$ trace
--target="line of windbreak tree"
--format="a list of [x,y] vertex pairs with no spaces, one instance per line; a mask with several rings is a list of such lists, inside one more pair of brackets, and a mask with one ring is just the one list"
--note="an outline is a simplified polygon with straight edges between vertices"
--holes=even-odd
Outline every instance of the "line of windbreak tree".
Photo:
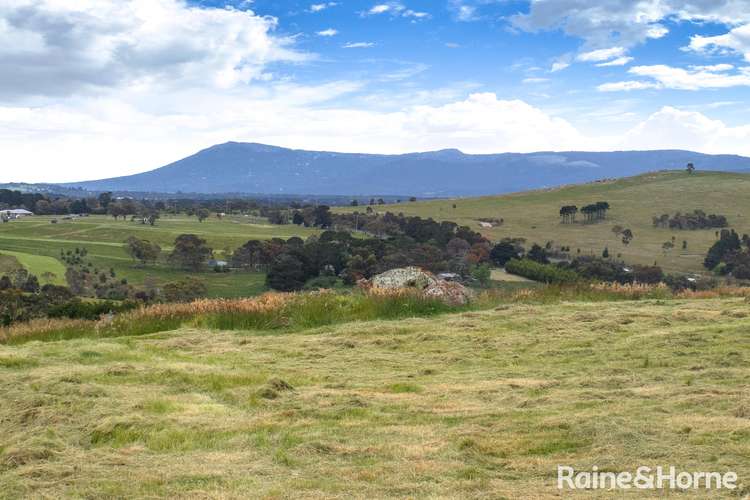
[[554,264],[549,261],[546,249],[535,244],[526,255],[520,254],[507,262],[505,268],[508,272],[540,282],[552,284],[568,284],[583,281],[597,281],[618,283],[622,284],[637,283],[653,284],[665,281],[666,277],[659,266],[628,265],[622,261],[594,256],[579,256],[569,261],[564,261]]
[[576,222],[576,216],[579,212],[585,216],[585,222],[589,223],[598,222],[606,218],[606,214],[610,207],[609,203],[605,201],[600,201],[595,203],[586,205],[579,209],[576,205],[565,205],[560,208],[559,213],[563,224],[571,224]]
[[652,220],[654,227],[682,230],[690,230],[724,228],[728,226],[727,218],[724,215],[708,214],[701,210],[697,209],[690,213],[682,214],[678,211],[673,217],[668,214],[663,214],[659,216],[654,216]]

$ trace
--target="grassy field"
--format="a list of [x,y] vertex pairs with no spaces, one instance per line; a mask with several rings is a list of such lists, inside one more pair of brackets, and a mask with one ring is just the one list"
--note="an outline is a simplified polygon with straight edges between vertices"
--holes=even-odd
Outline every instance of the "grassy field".
[[57,258],[41,255],[37,255],[0,249],[0,256],[7,256],[15,258],[19,265],[38,277],[41,284],[52,283],[50,284],[65,285],[65,267]]
[[123,242],[131,235],[157,242],[162,248],[164,254],[169,252],[176,236],[185,233],[196,234],[206,239],[219,257],[224,256],[251,239],[287,238],[294,236],[308,237],[316,231],[296,226],[277,226],[265,224],[250,223],[243,217],[212,218],[200,224],[195,217],[165,215],[154,227],[128,221],[114,221],[111,217],[95,216],[66,221],[59,218],[57,224],[50,223],[51,217],[31,217],[0,225],[0,254],[13,255],[34,274],[55,268],[52,272],[64,281],[65,266],[58,260],[61,251],[85,247],[89,252],[87,259],[100,269],[114,268],[118,276],[128,279],[131,283],[140,284],[148,276],[162,282],[181,279],[187,276],[193,276],[206,282],[211,297],[233,297],[254,295],[264,289],[264,275],[251,273],[230,273],[226,274],[206,273],[190,274],[163,264],[141,268],[136,267],[123,249]]
[[[608,498],[611,494],[559,492],[554,485],[558,463],[584,470],[628,471],[640,466],[672,465],[687,471],[736,471],[744,488],[730,496],[738,499],[750,493],[750,395],[747,390],[750,317],[743,299],[719,299],[549,304],[504,304],[490,310],[458,313],[431,318],[350,323],[295,332],[210,331],[188,328],[138,337],[73,340],[0,347],[0,386],[5,402],[0,407],[0,498],[26,497],[351,498]],[[679,498],[705,498],[707,493],[689,491]]]
[[[613,257],[620,253],[625,261],[632,263],[651,264],[656,263],[671,272],[703,272],[702,262],[707,250],[715,240],[715,230],[681,231],[653,228],[652,217],[663,213],[688,212],[698,209],[726,216],[731,227],[741,233],[750,233],[750,175],[714,172],[697,172],[691,175],[681,171],[667,171],[622,179],[500,196],[405,203],[375,208],[379,211],[388,211],[457,222],[469,226],[491,238],[520,237],[542,244],[550,240],[559,245],[570,246],[574,255],[579,248],[582,253],[600,255],[606,246]],[[560,206],[573,204],[579,207],[597,201],[608,201],[612,207],[605,222],[594,224],[561,224],[559,214]],[[614,225],[630,228],[636,236],[628,247],[611,230]],[[480,228],[477,219],[483,217],[505,219],[502,226],[489,229]],[[675,249],[665,253],[662,249],[662,244],[675,236]],[[687,250],[682,250],[682,240],[688,241]],[[340,208],[339,211],[351,211],[355,208]]]

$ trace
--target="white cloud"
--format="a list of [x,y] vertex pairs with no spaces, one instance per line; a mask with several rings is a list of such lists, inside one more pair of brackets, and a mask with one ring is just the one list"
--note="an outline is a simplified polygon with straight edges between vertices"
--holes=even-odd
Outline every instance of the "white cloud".
[[633,61],[633,57],[627,56],[622,56],[624,57],[619,57],[610,61],[596,64],[597,67],[605,67],[622,66],[626,65],[632,61]]
[[385,13],[391,10],[393,6],[386,4],[379,4],[374,6],[369,10],[369,14],[378,14]]
[[421,19],[429,17],[429,14],[425,12],[415,11],[406,7],[401,2],[387,2],[389,3],[377,4],[370,8],[366,13],[368,15],[376,15],[388,13],[394,16],[409,17],[417,19]]
[[565,54],[560,56],[555,60],[553,62],[550,69],[550,72],[557,72],[565,69],[569,67],[571,63],[572,58],[571,58],[570,54]]
[[742,86],[750,86],[750,67],[743,67],[734,72],[730,72],[735,67],[726,63],[708,66],[692,66],[686,69],[662,65],[637,66],[630,68],[629,73],[640,76],[649,78],[653,81],[630,81],[610,83],[598,86],[598,90],[604,91],[631,90],[662,88],[685,90],[715,89]]
[[648,149],[681,148],[706,152],[750,154],[750,126],[732,127],[695,112],[665,107],[624,133],[613,137],[583,134],[567,121],[520,100],[501,100],[493,93],[476,93],[446,104],[404,105],[391,111],[340,106],[343,98],[363,89],[364,82],[339,82],[315,87],[276,83],[264,87],[220,93],[198,88],[167,95],[145,96],[133,90],[94,99],[70,99],[64,103],[46,107],[0,106],[0,164],[14,167],[0,170],[0,181],[30,181],[49,182],[98,178],[133,173],[161,166],[208,146],[230,140],[260,142],[298,148],[351,152],[395,153],[456,147],[470,153],[490,153],[512,151]]
[[624,149],[684,149],[709,153],[726,153],[730,152],[739,154],[750,155],[750,126],[731,127],[718,120],[713,120],[698,112],[680,110],[672,107],[664,107],[625,134],[620,145]]
[[660,85],[652,82],[636,81],[630,80],[628,81],[624,81],[602,84],[597,87],[598,90],[603,92],[626,91],[634,90],[655,89],[661,88]]
[[71,95],[122,86],[185,85],[206,85],[225,88],[265,77],[264,68],[269,63],[280,61],[300,61],[310,57],[292,50],[292,39],[272,35],[277,23],[275,18],[259,16],[244,10],[189,7],[181,0],[124,0],[116,2],[89,0],[62,2],[55,0],[4,0],[0,5],[0,92],[0,99],[9,97]]
[[545,83],[549,81],[549,79],[548,78],[538,77],[529,77],[522,80],[522,83],[527,84],[532,84]]
[[737,27],[725,34],[714,36],[705,36],[697,35],[692,37],[689,45],[689,49],[699,52],[740,53],[746,61],[750,62],[750,23],[745,25]]
[[582,53],[577,56],[577,60],[585,62],[599,62],[621,57],[625,55],[626,49],[622,47],[612,47],[610,48],[600,49]]
[[331,28],[328,29],[320,31],[317,32],[317,35],[325,37],[332,37],[338,34],[338,30]]
[[342,47],[345,48],[370,48],[375,46],[375,43],[371,42],[349,42],[344,44]]
[[[279,85],[244,97],[212,94],[200,90],[139,103],[138,96],[115,96],[90,102],[82,107],[80,103],[44,108],[0,107],[0,163],[16,167],[0,171],[0,180],[57,181],[122,175],[157,167],[193,153],[198,149],[229,140],[255,141],[301,148],[356,152],[403,152],[458,147],[468,152],[529,151],[544,149],[565,149],[573,145],[583,146],[586,142],[569,123],[521,101],[499,99],[493,94],[472,94],[466,99],[442,105],[405,106],[392,112],[345,108],[329,104],[360,87],[356,82],[312,88]],[[195,104],[170,113],[173,104],[187,102]],[[106,158],[106,167],[102,169],[102,158]]]
[[[712,22],[734,26],[750,23],[750,1],[746,0],[606,0],[596,1],[574,0],[532,0],[529,13],[513,16],[512,21],[516,27],[529,31],[562,29],[565,33],[585,40],[587,47],[594,49],[618,46],[628,48],[650,39],[660,38],[668,34],[668,29],[663,23],[668,20]],[[721,40],[716,42],[725,43]]]
[[328,3],[323,3],[313,4],[309,7],[310,12],[316,13],[335,6],[338,5],[336,2],[326,2]]

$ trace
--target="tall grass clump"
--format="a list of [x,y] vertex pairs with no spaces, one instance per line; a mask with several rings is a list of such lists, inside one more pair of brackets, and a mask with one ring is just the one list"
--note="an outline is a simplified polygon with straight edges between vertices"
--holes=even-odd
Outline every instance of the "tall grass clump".
[[0,328],[0,343],[12,345],[36,340],[45,341],[50,341],[65,340],[74,338],[91,337],[97,336],[96,322],[85,320],[63,319],[35,319],[28,322],[18,323],[5,327]]
[[354,321],[362,321],[432,315],[456,310],[438,300],[424,297],[417,293],[405,291],[386,292],[372,290],[367,292],[358,292],[346,294],[325,291],[297,294],[269,294],[258,299],[239,304],[237,301],[212,301],[214,306],[219,306],[214,310],[200,313],[197,317],[197,323],[208,328],[236,330],[266,330],[281,329],[296,330]]

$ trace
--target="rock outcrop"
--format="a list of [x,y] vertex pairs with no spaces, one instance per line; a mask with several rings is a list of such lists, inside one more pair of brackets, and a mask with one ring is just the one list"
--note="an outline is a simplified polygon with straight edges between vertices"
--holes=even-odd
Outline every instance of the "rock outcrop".
[[406,267],[393,269],[375,276],[369,281],[363,281],[359,283],[360,287],[366,289],[376,288],[381,289],[413,289],[418,291],[426,297],[438,299],[449,305],[465,305],[471,300],[473,294],[471,290],[459,283],[446,281],[438,278],[431,273],[416,267]]

